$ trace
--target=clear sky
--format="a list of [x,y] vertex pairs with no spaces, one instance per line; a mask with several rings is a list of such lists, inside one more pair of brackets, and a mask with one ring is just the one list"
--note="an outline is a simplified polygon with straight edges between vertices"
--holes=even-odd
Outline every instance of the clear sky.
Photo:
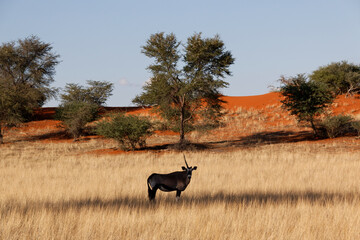
[[[145,69],[151,62],[141,51],[141,47],[145,44],[150,35],[159,32],[174,33],[181,42],[185,43],[188,37],[197,32],[202,32],[204,37],[212,37],[218,33],[224,42],[227,50],[231,51],[235,59],[235,64],[231,66],[232,76],[225,78],[231,85],[222,91],[225,95],[236,96],[243,96],[263,94],[269,92],[268,85],[276,85],[280,75],[291,76],[301,73],[310,73],[319,67],[337,61],[346,60],[352,63],[360,64],[360,0],[221,0],[151,0],[101,0],[0,0],[0,43],[36,35],[43,41],[52,44],[54,51],[60,55],[61,62],[56,68],[54,87],[64,87],[66,83],[78,83],[84,85],[86,80],[104,80],[114,83],[113,95],[106,104],[110,106],[129,106],[133,98],[142,91],[142,85],[152,75]],[[45,106],[57,106],[59,102],[52,100]]]

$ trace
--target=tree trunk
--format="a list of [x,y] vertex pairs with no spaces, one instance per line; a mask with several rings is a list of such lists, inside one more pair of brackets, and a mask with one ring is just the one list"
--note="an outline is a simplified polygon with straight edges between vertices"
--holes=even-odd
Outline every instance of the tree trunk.
[[182,145],[185,143],[185,128],[184,130],[185,126],[185,114],[184,107],[181,108],[180,123],[180,139],[179,144]]
[[185,143],[185,110],[185,94],[179,98],[179,99],[181,111],[180,112],[180,139],[179,144],[181,148]]
[[311,126],[312,127],[314,131],[315,137],[316,137],[320,136],[318,134],[318,132],[314,123],[313,119],[310,120]]
[[3,129],[1,123],[0,126],[0,144],[1,144],[5,143],[3,141]]

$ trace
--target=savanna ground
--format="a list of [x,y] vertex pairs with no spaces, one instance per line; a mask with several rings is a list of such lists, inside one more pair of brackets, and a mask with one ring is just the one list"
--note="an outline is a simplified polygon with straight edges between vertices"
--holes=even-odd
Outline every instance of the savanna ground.
[[[169,193],[158,192],[156,203],[148,203],[146,179],[152,172],[169,172],[179,170],[183,163],[182,153],[160,147],[176,141],[177,137],[167,132],[159,133],[149,139],[149,149],[127,153],[117,150],[114,142],[100,138],[88,137],[77,143],[65,139],[59,140],[62,135],[55,127],[48,124],[50,120],[44,120],[13,131],[12,137],[4,139],[7,143],[0,147],[0,239],[360,239],[360,155],[359,140],[352,136],[331,140],[317,140],[312,138],[309,129],[297,125],[294,119],[283,112],[277,103],[268,102],[263,106],[232,106],[226,119],[227,126],[209,133],[191,133],[189,138],[205,147],[201,150],[185,152],[190,166],[198,165],[198,170],[194,171],[192,181],[183,193],[179,202],[175,201],[175,192]],[[348,107],[353,105],[342,102],[337,106]],[[357,112],[349,109],[347,111],[357,117]]]

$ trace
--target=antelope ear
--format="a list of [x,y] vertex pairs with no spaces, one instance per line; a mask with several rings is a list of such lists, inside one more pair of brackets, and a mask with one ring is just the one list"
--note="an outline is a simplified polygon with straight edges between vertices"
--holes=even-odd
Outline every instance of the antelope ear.
[[188,170],[183,166],[182,166],[182,170]]
[[194,165],[193,170],[196,170],[197,168],[197,166],[195,166]]

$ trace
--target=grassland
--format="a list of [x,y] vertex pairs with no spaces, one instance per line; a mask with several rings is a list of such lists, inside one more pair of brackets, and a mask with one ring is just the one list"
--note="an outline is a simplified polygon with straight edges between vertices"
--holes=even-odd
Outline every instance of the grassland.
[[71,143],[14,142],[0,147],[0,239],[318,239],[360,239],[360,151],[349,148],[349,144],[356,147],[358,140],[352,139],[345,143],[340,141],[329,143],[307,143],[267,144],[251,147],[211,150],[185,153],[190,165],[198,165],[198,170],[194,172],[192,181],[181,197],[180,202],[175,202],[175,193],[167,193],[159,192],[156,203],[152,204],[147,201],[146,177],[153,172],[168,172],[180,169],[183,162],[182,153],[169,151],[149,152],[140,152],[113,155],[109,154],[101,155],[91,154],[93,150],[110,147],[112,144],[95,139],[87,142]]
[[[197,165],[198,169],[193,174],[192,181],[181,197],[180,201],[176,202],[174,193],[158,192],[156,203],[148,203],[146,179],[153,172],[165,173],[180,170],[183,163],[182,153],[159,147],[178,141],[178,136],[164,132],[157,133],[147,141],[152,150],[127,153],[116,150],[116,143],[92,136],[85,137],[75,144],[56,127],[58,123],[51,120],[32,122],[23,127],[9,131],[5,139],[6,144],[0,147],[0,239],[317,239],[360,239],[360,149],[359,140],[352,136],[331,140],[317,140],[310,137],[311,133],[308,128],[298,125],[295,119],[283,111],[278,102],[272,95],[263,95],[269,99],[256,101],[257,97],[249,99],[239,98],[240,103],[233,104],[225,118],[226,125],[207,134],[196,132],[189,134],[188,138],[193,142],[206,145],[206,150],[185,152],[190,165]],[[335,109],[336,113],[347,112],[359,120],[358,99],[341,99]],[[262,106],[265,101],[271,104]]]

